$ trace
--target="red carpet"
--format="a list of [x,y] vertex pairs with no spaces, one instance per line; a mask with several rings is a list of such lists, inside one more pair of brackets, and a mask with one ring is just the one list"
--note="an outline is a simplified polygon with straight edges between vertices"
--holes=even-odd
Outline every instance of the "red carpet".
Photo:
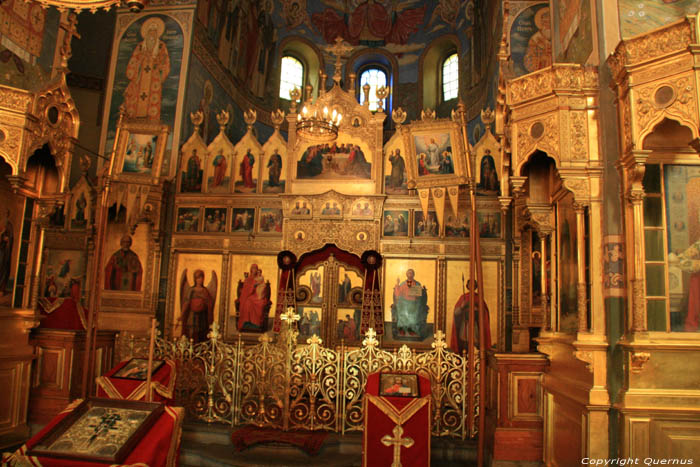
[[328,432],[316,431],[294,431],[286,432],[274,429],[266,428],[260,428],[252,425],[248,425],[238,429],[232,433],[232,441],[237,450],[241,451],[252,446],[259,444],[273,442],[288,444],[295,446],[303,450],[308,454],[312,456],[317,455],[328,435]]

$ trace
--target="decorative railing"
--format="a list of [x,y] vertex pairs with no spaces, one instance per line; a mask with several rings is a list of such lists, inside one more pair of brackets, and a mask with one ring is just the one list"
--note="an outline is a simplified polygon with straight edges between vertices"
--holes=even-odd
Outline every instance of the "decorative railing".
[[[319,336],[312,336],[305,345],[298,344],[292,318],[285,321],[282,332],[273,340],[272,334],[262,334],[257,345],[245,345],[240,339],[234,343],[222,342],[217,323],[212,326],[208,341],[195,344],[184,337],[174,341],[156,338],[155,353],[158,358],[175,360],[178,369],[175,390],[176,403],[185,407],[189,416],[203,421],[229,423],[233,425],[250,424],[288,430],[298,429],[335,431],[343,433],[362,430],[363,416],[363,390],[369,374],[380,371],[412,372],[429,378],[432,391],[432,435],[463,438],[476,437],[479,417],[479,363],[477,353],[472,369],[466,357],[448,350],[444,334],[438,330],[430,351],[420,352],[404,346],[392,352],[381,349],[374,331],[370,328],[360,348],[350,349],[342,346],[337,350],[325,348]],[[121,359],[147,355],[149,340],[128,335],[118,337],[117,356]],[[468,385],[470,371],[474,371],[471,392]],[[472,428],[468,427],[468,411],[472,409]]]

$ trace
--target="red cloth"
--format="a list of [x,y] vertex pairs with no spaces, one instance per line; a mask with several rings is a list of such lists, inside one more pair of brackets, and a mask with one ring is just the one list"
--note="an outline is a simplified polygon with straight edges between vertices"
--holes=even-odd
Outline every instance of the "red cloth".
[[[133,400],[146,400],[146,381],[112,377],[117,372],[129,362],[129,359],[120,363],[104,375],[96,378],[97,388],[97,396],[102,398]],[[156,371],[151,380],[152,394],[154,402],[164,402],[167,404],[173,404],[173,391],[176,378],[176,370],[175,363],[170,360],[166,360],[164,364]]]
[[[138,443],[125,460],[123,466],[132,466],[136,464],[152,466],[176,466],[178,461],[184,409],[179,407],[165,407],[165,411]],[[28,456],[26,454],[28,450],[38,443],[42,436],[51,429],[83,401],[79,399],[73,402],[25,444],[13,453],[4,453],[2,460],[2,465],[25,465],[51,467],[105,467],[105,463],[95,463],[70,459],[64,459]]]
[[399,425],[403,430],[402,439],[410,438],[413,442],[410,447],[402,446],[400,450],[400,462],[405,467],[422,467],[430,465],[431,417],[431,389],[429,379],[419,376],[420,398],[379,396],[379,387],[380,373],[372,373],[368,378],[365,390],[364,410],[363,467],[370,466],[374,467],[391,466],[394,459],[394,445],[386,446],[381,440],[386,436],[393,438],[395,434],[394,430]]
[[38,303],[40,312],[42,316],[41,321],[40,328],[55,329],[80,330],[84,331],[87,326],[88,312],[77,302],[71,298],[66,298],[49,297],[41,298]]

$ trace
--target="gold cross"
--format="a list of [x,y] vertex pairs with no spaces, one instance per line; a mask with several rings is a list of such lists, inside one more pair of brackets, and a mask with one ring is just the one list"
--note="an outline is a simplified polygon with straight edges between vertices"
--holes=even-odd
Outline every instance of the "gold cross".
[[342,67],[341,58],[345,56],[350,53],[353,49],[353,47],[344,42],[342,37],[338,36],[335,40],[335,44],[333,45],[326,46],[326,50],[331,54],[336,56],[335,70],[333,78],[334,82],[339,83],[342,77],[341,69]]
[[401,447],[411,448],[415,441],[411,438],[402,438],[403,433],[403,429],[401,425],[396,425],[393,430],[393,438],[388,435],[383,436],[381,439],[382,444],[386,446],[393,446],[393,461],[390,467],[402,467],[400,460],[400,451]]

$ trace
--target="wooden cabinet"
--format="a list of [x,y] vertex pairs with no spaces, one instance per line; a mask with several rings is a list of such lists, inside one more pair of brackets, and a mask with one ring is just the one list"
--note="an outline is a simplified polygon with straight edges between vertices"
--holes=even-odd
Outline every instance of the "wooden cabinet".
[[[86,335],[85,331],[49,329],[37,329],[32,332],[31,343],[36,346],[37,362],[32,380],[30,418],[33,422],[46,423],[65,407],[72,400],[81,396]],[[112,367],[114,349],[115,331],[97,331],[95,367],[94,377],[100,376]],[[94,384],[92,386],[94,396]]]

